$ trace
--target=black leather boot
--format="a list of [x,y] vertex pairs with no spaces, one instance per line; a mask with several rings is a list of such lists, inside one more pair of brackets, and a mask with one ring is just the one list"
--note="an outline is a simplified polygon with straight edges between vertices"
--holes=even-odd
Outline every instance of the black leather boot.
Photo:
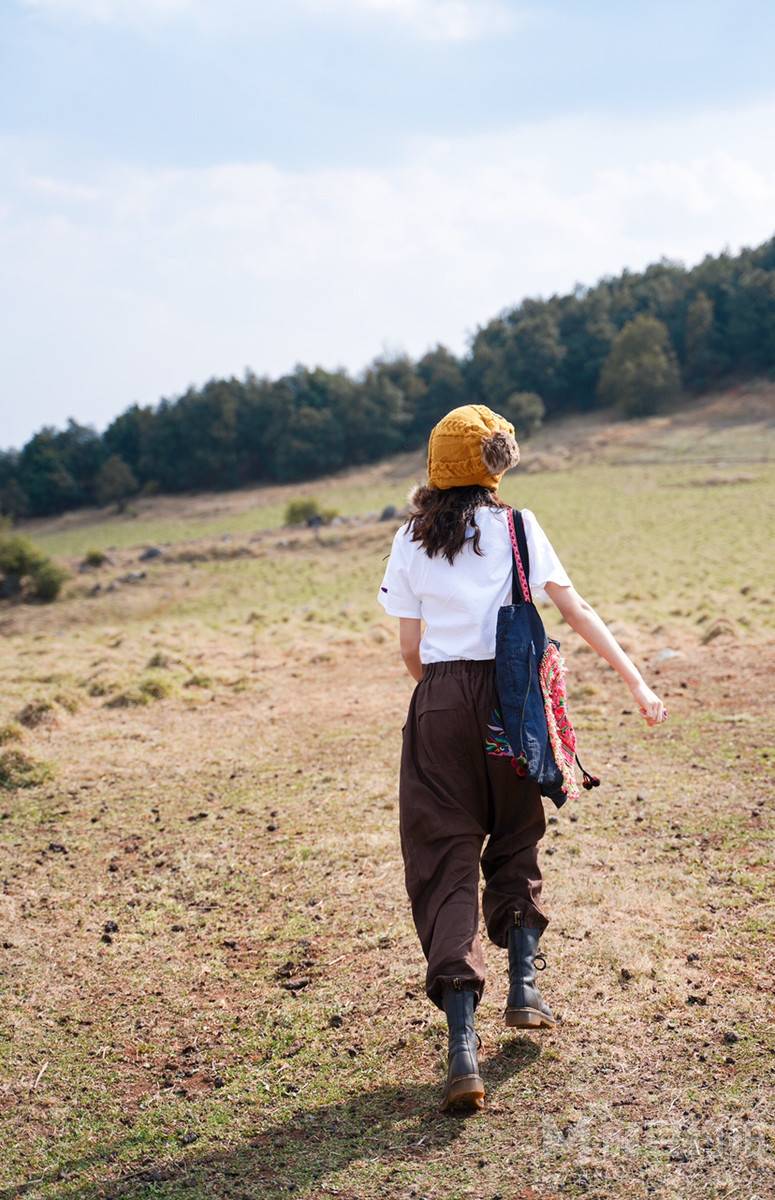
[[484,1085],[479,1073],[477,1050],[480,1040],[474,1029],[475,993],[471,988],[464,987],[456,980],[454,985],[445,986],[442,995],[449,1028],[448,1063],[447,1079],[441,1104],[441,1111],[454,1107],[480,1109],[484,1107]]
[[525,926],[521,913],[515,911],[508,935],[509,974],[510,988],[504,1016],[505,1024],[510,1027],[525,1028],[554,1027],[556,1021],[549,1007],[543,999],[536,985],[536,957],[545,964],[544,956],[536,951],[542,930]]

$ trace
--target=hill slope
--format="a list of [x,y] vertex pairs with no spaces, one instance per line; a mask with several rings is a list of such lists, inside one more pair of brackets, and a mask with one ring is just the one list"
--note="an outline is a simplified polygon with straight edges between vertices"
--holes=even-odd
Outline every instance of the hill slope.
[[[503,478],[502,493],[506,499],[525,504],[532,488],[540,495],[540,483],[523,483],[523,476],[563,470],[571,466],[604,464],[618,466],[667,462],[714,467],[732,463],[747,465],[771,461],[773,454],[773,422],[775,418],[775,383],[757,381],[702,398],[671,415],[626,421],[604,412],[553,421],[522,444],[522,464]],[[407,487],[425,477],[425,452],[398,455],[374,465],[349,469],[306,483],[243,488],[237,491],[150,497],[133,502],[131,514],[118,516],[105,509],[82,509],[53,518],[22,522],[19,528],[37,538],[54,553],[77,555],[90,547],[121,546],[261,530],[281,525],[287,500],[310,494],[347,515],[376,517],[386,504],[403,504]]]
[[[667,701],[669,722],[648,730],[614,674],[547,609],[547,627],[561,638],[582,759],[603,784],[551,818],[544,846],[547,969],[541,984],[562,1022],[550,1035],[515,1037],[502,1026],[506,957],[487,945],[488,980],[479,1018],[489,1108],[480,1120],[442,1119],[436,1111],[444,1065],[444,1019],[423,997],[424,965],[404,893],[395,804],[401,728],[412,684],[399,659],[395,621],[378,609],[376,594],[395,521],[371,517],[421,475],[421,460],[397,460],[309,487],[149,502],[136,520],[93,514],[36,527],[41,540],[76,563],[85,545],[121,544],[106,567],[76,575],[57,604],[0,608],[0,804],[5,1028],[0,1065],[0,1195],[31,1200],[304,1198],[346,1200],[447,1196],[688,1200],[768,1194],[772,1175],[769,941],[773,819],[766,803],[775,748],[761,717],[773,674],[773,567],[766,540],[773,495],[771,426],[748,394],[698,408],[695,418],[624,425],[576,421],[525,446],[525,469],[507,475],[506,498],[535,508],[572,575]],[[305,490],[358,519],[315,532],[278,528],[286,499]],[[144,540],[165,543],[158,558],[138,562]]]

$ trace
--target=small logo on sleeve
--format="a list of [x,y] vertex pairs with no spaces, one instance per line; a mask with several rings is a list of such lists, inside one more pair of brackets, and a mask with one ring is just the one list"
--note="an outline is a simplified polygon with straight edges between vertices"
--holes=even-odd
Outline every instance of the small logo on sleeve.
[[381,591],[383,592],[387,592],[388,590],[386,587],[382,586],[381,587]]

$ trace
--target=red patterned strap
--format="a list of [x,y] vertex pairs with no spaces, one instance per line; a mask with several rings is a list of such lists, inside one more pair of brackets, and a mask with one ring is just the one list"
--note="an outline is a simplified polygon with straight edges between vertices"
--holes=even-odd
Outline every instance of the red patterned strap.
[[532,602],[532,598],[522,561],[519,549],[514,520],[514,512],[510,505],[507,511],[507,519],[514,557],[516,565],[524,600],[527,602]]

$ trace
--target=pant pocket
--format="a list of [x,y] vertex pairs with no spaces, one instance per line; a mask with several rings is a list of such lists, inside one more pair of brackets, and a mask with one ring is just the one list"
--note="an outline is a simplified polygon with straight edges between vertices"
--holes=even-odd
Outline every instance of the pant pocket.
[[475,729],[474,715],[467,708],[442,703],[425,705],[418,709],[416,720],[418,752],[427,764],[439,769],[451,764],[465,764],[469,759],[471,752],[471,742]]

